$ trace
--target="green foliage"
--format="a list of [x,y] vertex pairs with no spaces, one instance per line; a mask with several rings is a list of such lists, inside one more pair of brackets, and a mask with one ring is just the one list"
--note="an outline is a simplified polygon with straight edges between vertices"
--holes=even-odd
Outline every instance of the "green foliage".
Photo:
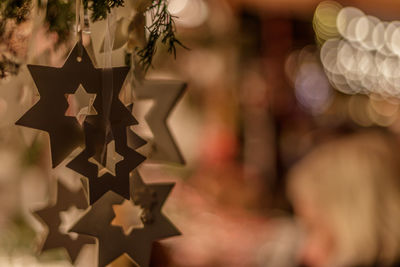
[[20,66],[21,65],[17,62],[16,62],[5,55],[0,55],[0,79],[3,78],[4,78],[8,75],[15,75],[18,73]]
[[84,9],[85,8],[86,8],[92,11],[92,13],[91,18],[93,22],[100,20],[106,19],[107,18],[107,14],[110,13],[112,8],[119,7],[124,5],[124,0],[83,0]]
[[138,51],[138,55],[140,58],[140,63],[145,71],[146,71],[152,66],[152,62],[157,50],[157,43],[160,39],[163,45],[167,47],[168,52],[176,57],[176,46],[178,45],[182,47],[188,49],[175,37],[176,28],[174,20],[175,16],[172,16],[168,10],[168,5],[167,1],[163,0],[153,0],[152,5],[148,9],[148,13],[150,13],[152,19],[152,23],[150,26],[146,27],[149,32],[148,40],[146,46]]
[[32,0],[2,0],[0,4],[0,8],[1,14],[0,16],[1,20],[13,19],[14,20],[18,23],[20,23],[26,20],[30,13]]
[[[13,21],[18,24],[27,20],[34,3],[37,3],[39,7],[46,8],[46,12],[45,21],[48,26],[49,32],[55,32],[58,36],[58,45],[68,40],[75,18],[73,7],[76,1],[68,0],[47,0],[47,6],[42,6],[42,0],[0,0],[0,43],[5,43],[10,37],[12,33],[6,33],[7,21]],[[137,50],[139,61],[145,72],[150,68],[157,50],[157,46],[159,42],[166,47],[168,52],[176,57],[176,47],[179,46],[186,48],[175,36],[176,28],[174,20],[176,18],[169,13],[167,0],[153,0],[146,12],[151,15],[152,24],[146,28],[149,33],[147,43],[143,48]],[[105,19],[112,9],[124,5],[124,0],[82,0],[84,8],[91,11],[91,19],[93,22]],[[4,77],[8,74],[17,74],[20,64],[0,52],[0,78]]]
[[45,20],[49,28],[49,31],[57,33],[58,37],[58,44],[65,42],[68,39],[70,31],[75,19],[75,16],[73,10],[72,1],[48,0],[47,4]]
[[[7,22],[11,22],[10,25],[12,24],[17,25],[27,20],[30,14],[32,0],[0,0],[0,43],[3,47],[8,45],[8,40],[12,37],[14,27],[12,27],[6,31]],[[10,74],[17,74],[19,70],[20,64],[15,61],[11,56],[16,52],[9,48],[9,53],[5,54],[0,51],[0,79],[5,77]]]

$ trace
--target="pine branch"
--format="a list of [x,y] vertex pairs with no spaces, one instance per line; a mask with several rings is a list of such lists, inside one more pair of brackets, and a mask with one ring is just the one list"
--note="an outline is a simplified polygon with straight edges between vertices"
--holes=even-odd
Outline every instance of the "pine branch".
[[0,43],[3,49],[0,52],[0,79],[8,76],[9,75],[14,75],[18,73],[20,65],[14,57],[17,56],[16,52],[10,44],[10,40],[12,37],[17,26],[28,19],[30,13],[32,1],[30,0],[4,0],[0,2]]
[[83,0],[84,9],[85,8],[86,8],[92,11],[92,13],[91,18],[93,22],[105,19],[107,18],[108,13],[110,13],[112,8],[119,7],[124,5],[124,0]]
[[26,21],[30,13],[32,0],[5,0],[7,1],[2,0],[0,4],[1,15],[1,19],[4,20],[10,19],[15,20],[17,24]]
[[48,0],[47,5],[45,21],[48,25],[49,29],[49,32],[53,32],[57,33],[58,37],[57,44],[60,44],[68,40],[71,28],[74,22],[75,17],[73,11],[72,1],[52,0]]
[[175,20],[176,16],[171,15],[168,9],[168,4],[166,0],[153,0],[152,5],[148,8],[147,12],[151,15],[152,20],[152,24],[145,28],[148,30],[149,34],[148,40],[146,46],[138,51],[137,53],[140,58],[139,62],[146,73],[152,65],[153,59],[157,51],[157,42],[160,40],[163,45],[167,47],[168,53],[173,54],[176,59],[176,46],[178,45],[186,49],[189,49],[181,43],[175,36],[176,30]]
[[[147,43],[141,50],[137,49],[137,54],[140,59],[139,62],[145,72],[151,67],[155,55],[157,51],[157,46],[159,42],[167,48],[168,53],[173,54],[176,58],[177,45],[187,49],[175,36],[176,28],[174,20],[176,17],[169,13],[167,0],[152,0],[150,7],[145,11],[151,15],[152,24],[145,29],[149,32]],[[75,18],[73,7],[74,1],[58,0],[47,0],[45,21],[49,27],[49,31],[57,33],[58,37],[58,45],[68,40]],[[13,30],[9,31],[8,22],[14,25],[18,25],[28,19],[32,8],[32,0],[0,0],[0,42],[4,44],[9,40]],[[124,0],[83,0],[83,7],[91,11],[91,18],[92,22],[106,19],[113,8],[124,6]],[[5,56],[0,50],[0,78],[8,74],[12,74],[17,73],[20,64],[12,59]],[[37,0],[38,7],[42,7],[42,0]],[[5,52],[13,54],[12,50]]]
[[1,55],[0,60],[0,78],[4,78],[8,76],[9,75],[15,75],[18,73],[20,66],[20,64],[13,60],[9,58],[4,55]]

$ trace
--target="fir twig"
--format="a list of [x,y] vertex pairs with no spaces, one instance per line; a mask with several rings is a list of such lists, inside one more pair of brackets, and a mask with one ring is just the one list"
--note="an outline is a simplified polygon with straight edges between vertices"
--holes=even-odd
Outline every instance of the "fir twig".
[[0,58],[0,79],[3,78],[7,77],[9,75],[15,75],[18,73],[20,66],[20,64],[4,55],[1,55]]
[[[176,28],[174,20],[176,17],[169,13],[167,0],[152,0],[151,4],[147,11],[151,16],[152,24],[146,28],[149,33],[147,43],[143,48],[137,51],[139,58],[139,62],[146,72],[152,65],[153,59],[157,51],[157,45],[159,41],[167,48],[168,53],[173,54],[176,58],[176,53],[177,45],[187,49],[175,36]],[[74,13],[72,7],[74,1],[56,0],[48,0],[45,20],[48,25],[50,32],[56,32],[58,36],[58,45],[68,39],[74,20]],[[10,38],[11,34],[6,28],[9,21],[13,21],[15,26],[28,19],[32,5],[32,0],[0,0],[0,41],[5,42]],[[125,0],[83,0],[84,8],[91,10],[91,18],[92,22],[105,19],[113,8],[123,6]],[[4,54],[0,54],[0,78],[9,73],[16,73],[20,64],[10,58],[4,56]],[[37,2],[40,8],[42,1],[38,0]]]
[[30,13],[32,0],[8,0],[4,1],[4,0],[0,2],[1,18],[3,20],[11,19],[15,20],[17,24],[26,21]]
[[10,44],[10,41],[11,40],[17,25],[27,20],[30,14],[32,0],[4,0],[0,2],[0,44],[2,45],[0,53],[0,78],[4,78],[9,75],[17,74],[19,69],[20,65],[14,58],[17,53]]
[[57,44],[63,43],[68,40],[69,34],[75,18],[72,8],[72,1],[52,0],[48,0],[47,4],[46,15],[45,20],[48,25],[50,32],[54,32],[58,34],[58,39]]
[[178,45],[186,49],[187,49],[175,36],[176,29],[175,20],[176,16],[171,15],[168,9],[168,4],[166,0],[153,0],[152,4],[147,11],[151,15],[152,23],[150,26],[146,27],[149,33],[148,40],[146,46],[138,51],[137,53],[140,58],[139,62],[145,72],[152,66],[153,59],[156,53],[157,49],[157,43],[159,39],[163,45],[167,47],[168,53],[173,54],[176,59],[176,46]]
[[124,0],[83,0],[84,9],[85,8],[86,8],[92,11],[92,13],[91,18],[93,22],[100,20],[106,19],[108,14],[109,13],[110,13],[112,8],[119,7],[124,5]]

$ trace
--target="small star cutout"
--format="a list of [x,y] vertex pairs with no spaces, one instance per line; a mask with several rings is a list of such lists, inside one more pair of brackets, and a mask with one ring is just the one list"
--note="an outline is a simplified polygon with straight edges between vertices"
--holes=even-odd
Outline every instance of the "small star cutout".
[[69,106],[65,113],[65,116],[76,117],[81,126],[87,115],[96,115],[98,114],[93,105],[97,94],[91,94],[87,93],[81,83],[78,88],[74,94],[67,94],[65,95],[69,104]]
[[124,159],[124,157],[117,153],[115,149],[115,141],[111,141],[107,146],[106,153],[107,154],[105,158],[105,166],[98,161],[93,157],[89,158],[89,162],[96,164],[98,169],[98,173],[97,176],[100,177],[104,175],[105,173],[109,173],[113,175],[114,176],[116,176],[115,168],[116,164]]
[[140,213],[141,215],[142,210],[139,206],[135,205],[129,200],[125,200],[121,205],[113,205],[113,209],[115,214],[115,217],[111,223],[111,225],[118,226],[120,226],[123,230],[125,234],[125,235],[129,235],[133,228],[143,228],[144,226],[140,218]]

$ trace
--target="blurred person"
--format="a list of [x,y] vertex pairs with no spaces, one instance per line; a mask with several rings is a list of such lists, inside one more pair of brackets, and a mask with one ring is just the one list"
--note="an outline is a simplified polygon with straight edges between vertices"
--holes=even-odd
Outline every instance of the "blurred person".
[[295,211],[305,231],[304,242],[299,252],[300,261],[306,266],[317,267],[400,266],[400,172],[399,147],[394,137],[387,133],[376,130],[354,134],[325,143],[319,146],[294,166],[289,175],[287,190]]

